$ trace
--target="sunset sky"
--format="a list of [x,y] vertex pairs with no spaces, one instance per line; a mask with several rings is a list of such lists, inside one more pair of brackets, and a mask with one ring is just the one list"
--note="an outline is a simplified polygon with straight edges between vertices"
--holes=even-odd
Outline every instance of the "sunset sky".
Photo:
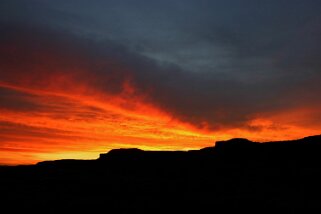
[[214,145],[215,141],[238,137],[242,137],[261,142],[265,141],[294,139],[321,133],[321,1],[315,0],[129,0],[0,0],[0,164],[29,164],[44,160],[61,159],[95,159],[100,154],[115,148],[139,148],[149,150],[190,150]]

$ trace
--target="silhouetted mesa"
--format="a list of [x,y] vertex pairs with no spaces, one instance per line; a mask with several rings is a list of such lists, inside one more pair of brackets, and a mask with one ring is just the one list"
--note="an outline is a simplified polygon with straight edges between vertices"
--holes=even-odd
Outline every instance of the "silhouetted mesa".
[[210,158],[217,161],[226,161],[231,162],[235,161],[235,164],[246,162],[253,165],[253,161],[268,164],[274,163],[279,164],[305,163],[310,162],[310,164],[318,164],[318,161],[321,161],[321,135],[303,138],[298,140],[286,141],[267,142],[263,143],[253,142],[246,139],[236,138],[225,141],[219,141],[214,144],[216,146],[204,148],[199,150],[183,151],[144,151],[136,148],[128,149],[115,149],[104,154],[100,154],[99,161],[118,160],[130,161],[145,159],[153,160],[152,159],[165,161],[177,158],[182,159],[194,159]]
[[243,211],[260,213],[277,211],[282,213],[307,212],[314,209],[319,209],[321,186],[321,136],[313,136],[298,140],[278,142],[259,143],[240,138],[216,142],[215,146],[191,151],[145,151],[138,149],[116,149],[102,155],[96,160],[69,160],[45,161],[32,166],[0,167],[0,191],[2,195],[1,203],[3,210],[9,209],[11,213],[18,211],[26,213],[32,212],[49,213],[72,213],[86,211],[92,213],[95,209],[104,210],[108,213],[176,213],[191,212],[198,213],[211,212],[216,213],[239,212]]

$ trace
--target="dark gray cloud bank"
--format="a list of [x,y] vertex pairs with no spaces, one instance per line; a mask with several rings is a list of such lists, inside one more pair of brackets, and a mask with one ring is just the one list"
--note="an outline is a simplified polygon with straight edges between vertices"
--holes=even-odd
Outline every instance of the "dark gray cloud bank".
[[[41,63],[36,56],[28,53],[45,52],[57,53],[54,63],[62,67],[86,67],[92,71],[91,75],[100,77],[92,80],[97,89],[111,93],[120,93],[123,81],[128,77],[137,89],[136,94],[144,94],[147,102],[151,102],[179,119],[201,127],[206,123],[212,129],[231,127],[244,127],[247,122],[259,115],[305,107],[319,108],[321,91],[321,2],[316,0],[272,0],[268,1],[240,0],[231,1],[189,0],[144,0],[132,1],[128,0],[92,1],[45,0],[15,1],[9,0],[0,2],[1,44],[20,41],[23,53],[8,53],[1,51],[1,75],[4,80],[11,78],[9,60],[15,59],[28,68],[21,72],[29,73],[34,62]],[[0,90],[1,96],[8,100],[13,99],[5,90]],[[74,78],[84,79],[86,74],[80,74]],[[19,101],[15,101],[10,104],[0,104],[7,107]],[[32,108],[32,104],[28,103],[24,108]]]

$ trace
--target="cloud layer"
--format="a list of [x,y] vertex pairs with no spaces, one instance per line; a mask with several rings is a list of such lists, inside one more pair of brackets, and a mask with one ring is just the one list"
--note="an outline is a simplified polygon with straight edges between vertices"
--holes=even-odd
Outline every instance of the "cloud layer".
[[[0,57],[0,97],[2,152],[34,145],[39,151],[40,145],[50,145],[51,140],[61,141],[64,146],[58,151],[90,151],[129,145],[142,146],[149,148],[198,148],[205,145],[211,145],[215,139],[224,139],[230,137],[248,137],[254,140],[288,139],[319,133],[321,125],[320,115],[321,45],[321,17],[318,12],[321,5],[316,1],[265,1],[259,4],[255,1],[232,1],[228,3],[219,1],[138,1],[135,5],[125,1],[97,1],[92,4],[87,1],[38,1],[18,4],[14,1],[3,1],[1,14]],[[53,147],[45,146],[45,152],[57,152]],[[26,138],[22,141],[17,139],[18,135]],[[73,139],[79,139],[78,143],[72,143]]]

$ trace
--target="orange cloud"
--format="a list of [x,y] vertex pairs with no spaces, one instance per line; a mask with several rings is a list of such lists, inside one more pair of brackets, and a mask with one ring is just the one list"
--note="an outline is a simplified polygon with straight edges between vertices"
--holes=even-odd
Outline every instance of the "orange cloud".
[[[2,84],[1,87],[22,92],[32,96],[32,102],[43,106],[37,111],[30,111],[22,112],[5,109],[1,109],[0,121],[2,121],[2,130],[0,133],[1,138],[7,138],[6,142],[2,143],[0,149],[2,156],[8,159],[11,157],[19,163],[30,163],[30,158],[26,159],[22,156],[17,158],[17,154],[25,153],[32,154],[34,158],[32,162],[52,158],[58,158],[63,156],[71,158],[80,157],[79,154],[83,154],[82,158],[94,158],[100,153],[113,148],[126,147],[137,147],[145,149],[189,149],[198,148],[209,145],[213,142],[212,136],[198,131],[190,125],[177,121],[168,115],[146,104],[137,101],[125,100],[121,97],[113,97],[109,95],[89,95],[73,94],[51,91],[47,91],[46,89],[38,90]],[[129,103],[131,107],[127,108],[125,103]],[[10,161],[2,160],[6,163],[13,163]],[[9,152],[8,149],[16,149]]]
[[[16,111],[9,109],[1,109],[0,119],[1,123],[0,137],[2,140],[0,148],[1,163],[6,164],[34,163],[41,160],[67,158],[77,158],[90,159],[98,157],[98,154],[114,148],[127,147],[136,147],[151,150],[180,150],[197,149],[208,146],[212,146],[216,140],[222,140],[234,137],[245,137],[255,140],[277,140],[297,138],[306,135],[315,134],[317,130],[305,130],[294,125],[277,125],[273,120],[256,118],[248,123],[254,129],[234,129],[215,131],[197,129],[191,125],[175,119],[170,115],[148,104],[141,102],[136,99],[130,100],[127,96],[126,100],[120,95],[116,97],[109,95],[93,94],[87,95],[73,92],[44,89],[33,89],[5,84],[1,84],[1,87],[27,94],[32,96],[31,101],[43,107],[36,111]],[[129,103],[130,108],[126,107],[125,103]],[[255,131],[255,127],[260,129]]]

